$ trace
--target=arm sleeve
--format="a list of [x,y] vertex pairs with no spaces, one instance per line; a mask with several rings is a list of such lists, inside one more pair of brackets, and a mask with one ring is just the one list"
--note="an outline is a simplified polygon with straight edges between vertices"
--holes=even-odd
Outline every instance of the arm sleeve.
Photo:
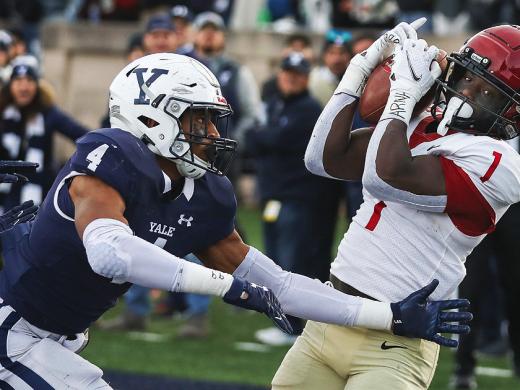
[[437,196],[419,195],[393,187],[380,178],[376,171],[376,158],[380,142],[390,120],[383,120],[378,123],[370,140],[366,155],[365,164],[362,180],[363,187],[373,196],[379,200],[393,202],[408,206],[418,210],[441,213],[445,210],[447,202],[447,195]]
[[315,125],[309,142],[305,152],[305,164],[307,169],[314,174],[317,175],[329,178],[334,178],[325,171],[323,163],[324,148],[328,136],[331,130],[333,122],[336,117],[341,110],[348,105],[354,102],[356,98],[347,94],[339,93],[332,96],[328,103],[325,106]]
[[163,289],[169,291],[185,292],[223,296],[229,289],[234,279],[231,275],[209,269],[197,264],[183,260],[148,242],[134,235],[129,227],[120,221],[109,219],[96,219],[87,226],[83,235],[83,242],[86,250],[89,263],[93,271],[100,275],[111,279],[115,283],[131,282],[146,287]]
[[244,278],[250,281],[268,287],[274,292],[286,313],[300,318],[345,326],[361,326],[373,329],[390,329],[392,317],[389,303],[371,301],[363,298],[346,295],[323,283],[318,280],[285,271],[261,252],[251,247],[246,257],[232,275]]

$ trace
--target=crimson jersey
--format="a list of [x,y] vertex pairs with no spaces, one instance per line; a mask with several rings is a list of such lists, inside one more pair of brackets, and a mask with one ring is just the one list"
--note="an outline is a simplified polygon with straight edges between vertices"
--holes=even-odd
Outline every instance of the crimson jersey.
[[435,120],[428,114],[424,113],[410,123],[407,133],[411,153],[415,156],[429,154],[439,156],[444,174],[447,194],[446,207],[440,212],[422,211],[407,204],[377,199],[364,188],[364,202],[340,244],[337,257],[332,265],[331,272],[346,283],[381,301],[397,301],[430,282],[434,278],[440,279],[440,285],[432,295],[433,299],[443,299],[453,295],[465,275],[464,262],[467,256],[486,234],[494,230],[495,225],[511,204],[520,201],[520,156],[508,143],[488,137],[451,132],[444,136],[425,130]]

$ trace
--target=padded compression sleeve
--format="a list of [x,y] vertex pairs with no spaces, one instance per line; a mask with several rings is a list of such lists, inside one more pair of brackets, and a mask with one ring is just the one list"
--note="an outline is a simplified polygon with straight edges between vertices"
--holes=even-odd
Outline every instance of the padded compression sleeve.
[[370,140],[367,150],[362,181],[363,186],[371,195],[380,200],[398,203],[411,207],[418,210],[441,213],[444,212],[447,202],[447,195],[441,195],[437,196],[429,195],[420,195],[393,187],[380,178],[376,171],[376,160],[380,142],[385,132],[390,120],[380,120],[375,129]]
[[374,329],[390,329],[392,314],[388,303],[375,302],[341,293],[330,286],[322,283],[318,280],[285,271],[277,265],[270,258],[251,246],[244,260],[235,271],[233,275],[270,288],[275,294],[280,302],[284,311],[288,314],[302,318],[316,321],[346,326],[362,326]]
[[329,178],[335,178],[326,172],[323,163],[323,157],[326,140],[332,128],[333,121],[341,110],[348,105],[354,102],[356,98],[350,95],[343,93],[339,93],[332,96],[328,103],[326,104],[315,125],[305,153],[305,166],[313,174]]
[[102,276],[109,278],[115,283],[131,282],[145,287],[162,289],[169,291],[176,291],[223,296],[229,289],[234,279],[231,275],[210,269],[194,263],[189,262],[170,254],[164,250],[132,234],[131,230],[125,223],[112,219],[96,219],[87,226],[83,235],[83,242],[86,250],[89,263],[94,272]]

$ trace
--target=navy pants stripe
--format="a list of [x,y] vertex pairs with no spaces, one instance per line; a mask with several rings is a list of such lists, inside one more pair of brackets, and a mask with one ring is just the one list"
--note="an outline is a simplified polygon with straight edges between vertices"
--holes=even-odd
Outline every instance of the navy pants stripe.
[[[17,376],[34,389],[43,390],[53,390],[53,387],[48,384],[44,379],[29,368],[18,362],[12,360],[8,357],[7,348],[7,339],[9,330],[20,320],[21,316],[15,312],[11,312],[0,326],[0,363],[3,367]],[[13,388],[6,383],[1,381],[0,385],[2,389],[11,389]]]

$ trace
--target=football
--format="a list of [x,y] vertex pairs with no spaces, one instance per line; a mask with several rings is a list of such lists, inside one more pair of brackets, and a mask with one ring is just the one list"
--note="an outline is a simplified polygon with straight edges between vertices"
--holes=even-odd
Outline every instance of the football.
[[[390,85],[389,77],[391,72],[391,67],[393,63],[393,56],[390,56],[374,69],[367,82],[359,103],[359,112],[362,119],[370,124],[377,124],[384,110],[389,95]],[[417,104],[414,110],[414,114],[421,112],[427,108],[432,103],[435,89],[435,83],[430,90]],[[447,52],[441,49],[436,59],[443,71],[447,65]]]

